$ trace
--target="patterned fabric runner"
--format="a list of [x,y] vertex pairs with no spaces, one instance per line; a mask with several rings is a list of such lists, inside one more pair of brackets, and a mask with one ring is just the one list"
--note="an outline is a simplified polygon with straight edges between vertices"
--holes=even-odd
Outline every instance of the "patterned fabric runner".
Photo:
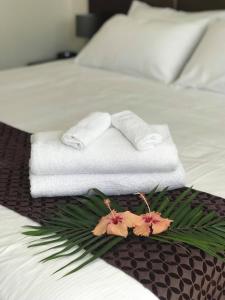
[[[162,300],[221,300],[225,299],[225,263],[207,255],[203,251],[190,247],[185,247],[177,245],[170,245],[139,238],[129,238],[109,252],[103,258],[105,261],[123,271],[137,280],[150,290]],[[59,203],[75,202],[75,197],[46,198],[32,199],[29,192],[28,163],[30,155],[30,134],[21,131],[4,124],[0,122],[0,204],[13,210],[37,222],[41,222],[42,218],[54,211]],[[214,210],[221,215],[225,216],[225,200],[205,193],[200,193],[196,202],[204,203],[209,210]],[[132,207],[138,204],[137,196],[126,196],[116,197],[119,202],[125,207]],[[169,192],[172,197],[179,194],[180,190]]]

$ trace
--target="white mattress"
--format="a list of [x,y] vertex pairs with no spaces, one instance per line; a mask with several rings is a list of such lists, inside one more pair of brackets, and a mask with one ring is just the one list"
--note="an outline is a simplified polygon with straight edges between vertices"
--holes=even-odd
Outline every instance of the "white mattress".
[[[0,121],[30,132],[36,132],[40,130],[48,130],[63,129],[70,126],[89,112],[97,110],[115,112],[125,109],[133,110],[147,121],[151,123],[168,123],[180,153],[180,157],[186,170],[189,184],[200,190],[225,197],[225,137],[223,132],[225,127],[225,96],[206,92],[191,90],[184,90],[151,81],[98,70],[87,69],[78,67],[71,61],[54,63],[21,69],[0,72]],[[22,225],[32,223],[27,219],[22,217],[0,206],[0,300],[66,300],[75,299],[79,300],[126,299],[155,299],[154,295],[134,280],[120,271],[99,260],[76,274],[60,281],[50,275],[63,261],[53,264],[43,265],[38,263],[39,257],[33,257],[31,250],[26,249],[26,240],[20,233]]]

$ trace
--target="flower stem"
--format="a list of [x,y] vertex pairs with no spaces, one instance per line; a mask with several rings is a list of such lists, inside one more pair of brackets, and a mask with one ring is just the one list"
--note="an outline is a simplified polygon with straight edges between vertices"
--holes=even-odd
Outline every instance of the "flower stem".
[[112,211],[110,204],[111,206],[111,202],[110,199],[105,199],[104,202],[105,206],[109,209],[113,217],[115,217],[115,215],[113,211],[113,209]]
[[140,199],[144,201],[148,209],[149,213],[151,212],[150,207],[148,203],[147,199],[144,193],[137,193],[138,196],[139,194]]

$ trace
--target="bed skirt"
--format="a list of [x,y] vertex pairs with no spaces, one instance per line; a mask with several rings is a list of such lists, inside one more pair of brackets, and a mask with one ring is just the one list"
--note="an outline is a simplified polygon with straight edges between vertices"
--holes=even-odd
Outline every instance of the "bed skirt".
[[[158,242],[140,238],[131,237],[127,239],[105,255],[103,259],[110,264],[123,271],[137,280],[154,293],[160,300],[221,300],[225,299],[225,263],[206,254],[202,251],[189,246],[163,244]],[[0,123],[0,204],[25,216],[37,222],[41,222],[42,218],[54,212],[58,204],[76,202],[76,197],[60,197],[32,199],[30,195],[29,175],[29,168],[28,164],[30,156],[30,134],[24,132],[2,123]],[[220,216],[225,216],[225,201],[224,199],[200,192],[194,203],[203,203],[207,209],[216,211]],[[137,206],[138,202],[137,197],[130,195],[125,196],[115,197],[120,204],[127,208]],[[177,195],[185,189],[168,192],[172,197]]]

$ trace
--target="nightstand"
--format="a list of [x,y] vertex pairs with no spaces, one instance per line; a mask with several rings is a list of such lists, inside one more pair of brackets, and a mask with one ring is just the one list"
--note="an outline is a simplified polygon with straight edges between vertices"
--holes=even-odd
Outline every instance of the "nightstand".
[[32,66],[40,64],[48,63],[53,62],[59,60],[63,60],[72,58],[76,57],[77,53],[72,51],[62,51],[64,52],[59,52],[56,56],[55,58],[45,59],[37,61],[31,62],[28,63],[27,66]]

